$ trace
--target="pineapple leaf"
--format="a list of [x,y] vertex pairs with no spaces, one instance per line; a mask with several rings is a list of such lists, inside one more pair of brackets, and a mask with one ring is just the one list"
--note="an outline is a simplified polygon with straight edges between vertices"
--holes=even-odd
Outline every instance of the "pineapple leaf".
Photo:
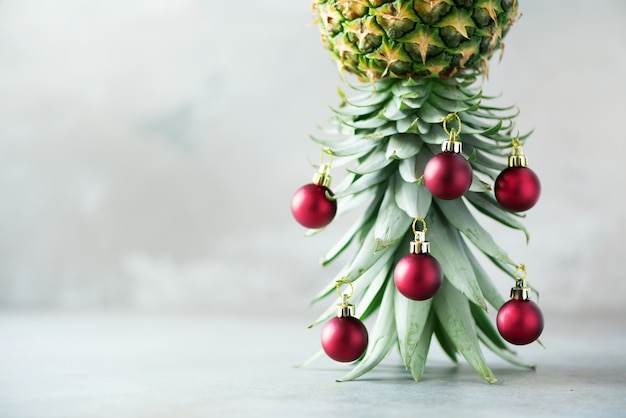
[[376,245],[375,252],[380,251],[396,243],[405,233],[410,220],[409,216],[395,204],[395,189],[394,184],[395,180],[395,176],[390,179],[389,185],[382,202],[375,224],[375,233]]
[[422,217],[426,217],[432,201],[432,194],[423,186],[403,181],[401,174],[396,174],[395,181],[395,201],[398,207],[404,211],[410,218]]
[[418,134],[422,133],[419,126],[419,118],[413,115],[402,119],[401,119],[396,122],[396,127],[399,133],[409,133]]
[[427,102],[436,108],[443,110],[447,113],[454,112],[464,112],[475,109],[480,102],[480,100],[475,100],[472,102],[471,100],[463,101],[457,101],[446,99],[436,95],[430,95]]
[[505,342],[500,335],[485,311],[481,309],[477,306],[470,302],[470,308],[472,315],[479,330],[481,330],[488,339],[496,346],[501,349],[509,351],[514,354],[514,352],[509,349]]
[[320,349],[313,355],[303,362],[293,367],[298,368],[304,368],[311,364],[315,361],[322,357],[325,354],[323,349]]
[[359,174],[365,174],[374,172],[382,169],[386,167],[391,163],[390,159],[386,158],[385,153],[386,145],[383,141],[369,154],[361,158],[357,165],[351,168],[347,168],[347,171],[352,173]]
[[435,319],[435,316],[431,309],[431,312],[428,316],[426,323],[425,323],[419,340],[411,358],[411,362],[409,366],[413,377],[415,381],[420,381],[423,374],[432,336]]
[[[361,308],[366,307],[375,299],[375,288],[381,288],[389,271],[390,260],[393,254],[391,250],[382,260],[357,278],[352,280],[354,292],[352,297],[356,300],[360,301]],[[324,288],[312,302],[315,303],[320,299],[326,297],[335,291],[335,285],[336,281],[348,275],[341,272]],[[336,305],[342,301],[338,297],[335,303],[317,318],[308,328],[312,327],[331,318],[334,314],[336,309]]]
[[528,364],[523,362],[513,354],[509,351],[501,349],[501,348],[494,344],[494,342],[487,337],[483,331],[479,329],[478,332],[478,337],[481,342],[488,348],[497,355],[503,359],[515,365],[526,368],[534,370],[536,369],[536,365]]
[[469,303],[465,297],[453,286],[445,279],[438,293],[434,297],[433,305],[436,314],[444,330],[453,342],[457,349],[465,358],[469,364],[473,367],[476,372],[490,383],[495,383],[497,380],[487,365],[479,345],[476,327],[470,312]]
[[337,199],[360,192],[367,189],[388,179],[389,175],[395,170],[395,164],[388,166],[381,170],[359,176],[354,176],[354,181],[350,184],[345,189],[341,189],[335,193],[335,198]]
[[413,157],[403,160],[401,160],[399,164],[399,169],[398,171],[404,182],[411,183],[415,183],[419,180],[416,176],[416,166],[417,158]]
[[425,122],[432,124],[440,124],[443,119],[449,112],[443,111],[431,105],[427,100],[421,107],[418,112],[419,116]]
[[462,199],[457,199],[453,200],[437,200],[437,204],[440,208],[447,220],[483,252],[488,255],[513,266],[518,266],[495,242],[491,236],[476,220],[466,206]]
[[379,313],[370,339],[371,343],[362,360],[346,375],[337,381],[343,382],[353,380],[361,376],[369,371],[379,364],[389,353],[391,349],[397,342],[397,335],[395,327],[394,304],[394,291],[395,287],[392,279],[388,280],[380,306]]
[[446,333],[443,328],[439,319],[434,314],[434,333],[440,345],[444,352],[454,363],[458,363],[457,355],[457,351],[456,347],[454,343]]
[[493,308],[499,309],[506,301],[490,279],[487,274],[478,261],[466,245],[465,244],[466,254],[471,264],[482,292],[485,298]]
[[523,224],[520,223],[512,212],[504,210],[491,195],[479,193],[470,193],[465,194],[466,199],[480,212],[501,223],[506,226],[522,231],[525,235],[527,245],[530,238],[529,233]]
[[418,135],[412,134],[397,134],[391,136],[387,146],[387,149],[385,155],[387,159],[406,159],[415,156],[421,150],[423,143]]
[[456,288],[469,299],[484,309],[487,309],[487,306],[470,263],[467,257],[461,236],[454,228],[450,227],[440,215],[438,210],[432,210],[432,206],[427,219],[429,240],[431,243],[431,253],[438,260],[442,267],[444,274],[452,284]]
[[491,188],[490,184],[483,181],[475,174],[473,174],[472,181],[469,191],[480,193],[482,193],[487,192],[491,190]]
[[407,370],[413,362],[412,358],[425,329],[431,308],[432,299],[421,301],[414,301],[409,299],[404,296],[395,288],[394,304],[395,306],[396,327],[400,352]]
[[[357,233],[363,229],[368,222],[372,222],[372,219],[379,207],[379,204],[382,198],[382,194],[383,188],[381,187],[377,196],[360,217],[356,220],[352,226],[342,237],[321,259],[321,264],[324,266],[330,263],[346,249],[353,240]],[[376,193],[376,190],[369,189],[360,194],[369,194],[372,192]]]

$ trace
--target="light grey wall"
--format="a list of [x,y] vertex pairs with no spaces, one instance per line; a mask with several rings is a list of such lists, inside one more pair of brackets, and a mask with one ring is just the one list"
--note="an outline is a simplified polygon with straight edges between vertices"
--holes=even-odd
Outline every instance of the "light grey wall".
[[[0,3],[0,308],[78,308],[185,309],[246,314],[317,314],[307,306],[310,297],[338,271],[340,264],[322,270],[316,260],[345,230],[349,219],[339,220],[322,235],[306,239],[289,214],[289,201],[295,188],[309,181],[319,149],[306,138],[331,116],[327,106],[337,102],[335,88],[343,82],[321,46],[307,1],[246,0],[238,2],[163,0],[83,1],[75,0],[5,0]],[[543,183],[543,198],[525,219],[532,238],[527,248],[522,235],[488,224],[495,238],[516,259],[527,263],[530,278],[541,291],[540,303],[547,312],[564,313],[603,311],[624,313],[625,212],[623,163],[625,152],[626,3],[619,0],[592,1],[520,1],[523,17],[508,34],[503,62],[493,62],[485,92],[502,95],[501,103],[514,103],[520,107],[519,130],[536,129],[524,150]],[[506,294],[511,283],[495,270],[494,279]]]

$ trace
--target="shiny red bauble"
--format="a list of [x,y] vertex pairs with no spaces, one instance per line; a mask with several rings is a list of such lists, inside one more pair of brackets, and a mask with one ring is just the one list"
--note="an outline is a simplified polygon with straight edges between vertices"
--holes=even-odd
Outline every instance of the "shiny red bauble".
[[538,176],[529,168],[525,166],[520,166],[516,167],[509,167],[503,170],[496,179],[494,187],[495,196],[497,200],[503,207],[516,212],[526,211],[534,206],[537,202],[540,196],[541,190],[541,185]]
[[291,200],[291,210],[294,217],[298,223],[305,227],[314,229],[323,227],[329,224],[335,217],[337,210],[337,204],[336,200],[332,199],[332,193],[328,187],[318,184],[310,183],[297,190]]
[[432,157],[425,166],[424,175],[424,182],[431,194],[441,199],[448,200],[459,198],[468,191],[472,183],[473,176],[471,165],[463,155],[459,153],[448,151],[444,151]]
[[439,289],[443,280],[443,276],[441,266],[434,257],[427,253],[410,253],[399,260],[394,271],[394,282],[399,292],[404,296],[412,300],[420,301],[431,298]]
[[499,333],[505,340],[513,344],[520,345],[528,344],[538,339],[542,332],[544,327],[544,321],[542,313],[537,304],[530,300],[515,299],[511,299],[504,304],[500,309],[497,315],[496,322]]
[[321,340],[322,348],[329,357],[338,362],[351,362],[360,358],[364,353],[368,344],[368,335],[367,330],[363,323],[357,318],[350,316],[344,317],[334,317],[324,325],[321,335]]

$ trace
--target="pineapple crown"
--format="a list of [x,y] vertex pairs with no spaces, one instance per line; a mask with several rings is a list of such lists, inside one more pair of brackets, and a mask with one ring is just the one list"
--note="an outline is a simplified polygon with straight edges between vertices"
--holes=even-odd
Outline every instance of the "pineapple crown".
[[322,42],[331,53],[332,58],[337,62],[342,73],[346,71],[357,75],[360,79],[372,81],[385,78],[412,78],[435,77],[447,79],[458,73],[488,73],[488,61],[495,51],[502,48],[502,39],[518,17],[517,0],[314,0],[313,6],[321,32]]

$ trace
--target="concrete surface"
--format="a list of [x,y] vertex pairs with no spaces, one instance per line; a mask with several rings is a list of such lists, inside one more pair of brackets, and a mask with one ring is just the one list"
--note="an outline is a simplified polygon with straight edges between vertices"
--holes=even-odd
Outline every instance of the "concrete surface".
[[539,365],[535,372],[517,368],[487,354],[490,365],[499,381],[491,386],[483,380],[465,363],[451,364],[435,343],[431,349],[423,381],[416,384],[402,367],[397,356],[389,356],[381,366],[357,381],[344,383],[335,383],[349,368],[322,358],[305,369],[293,368],[319,347],[319,328],[307,330],[305,318],[217,318],[193,315],[14,313],[0,315],[0,414],[3,418],[174,417],[367,417],[621,417],[626,416],[626,327],[620,318],[562,319],[550,318],[542,339],[547,349],[535,345],[517,349],[524,360]]

